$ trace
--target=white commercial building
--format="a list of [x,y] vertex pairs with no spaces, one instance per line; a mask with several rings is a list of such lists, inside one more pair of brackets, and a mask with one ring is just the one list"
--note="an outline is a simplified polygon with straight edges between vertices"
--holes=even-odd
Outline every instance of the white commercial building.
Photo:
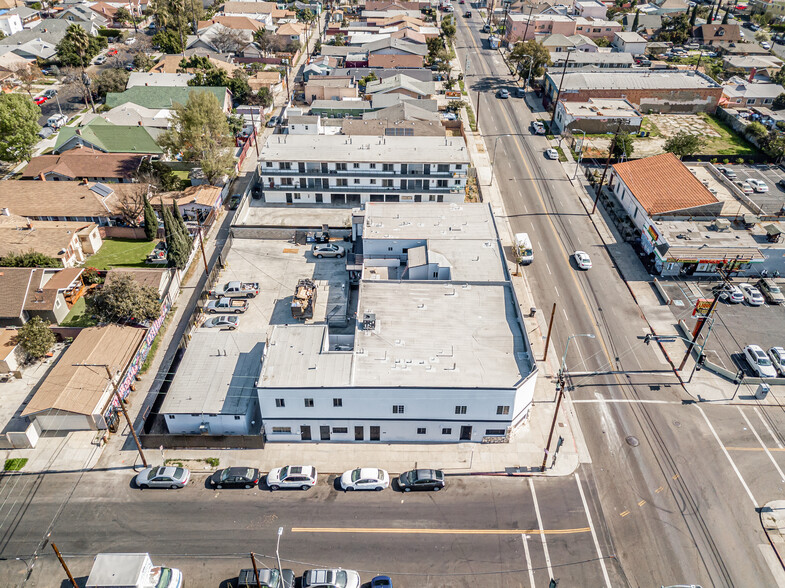
[[[291,203],[359,204],[369,202],[447,202],[460,203],[464,201],[469,161],[469,154],[462,137],[398,136],[295,135],[271,135],[267,140],[260,155],[259,173],[261,193],[266,202]],[[402,132],[406,129],[389,129],[395,132]]]
[[23,30],[23,24],[18,14],[6,13],[1,15],[0,16],[0,32],[4,33],[5,36],[10,36]]
[[371,203],[353,215],[353,238],[362,238],[363,254],[347,260],[347,268],[359,278],[357,320],[352,331],[333,332],[324,324],[275,326],[265,348],[258,384],[259,401],[266,441],[411,442],[480,442],[487,438],[504,438],[528,419],[537,371],[490,207],[483,204],[437,204],[427,207]]

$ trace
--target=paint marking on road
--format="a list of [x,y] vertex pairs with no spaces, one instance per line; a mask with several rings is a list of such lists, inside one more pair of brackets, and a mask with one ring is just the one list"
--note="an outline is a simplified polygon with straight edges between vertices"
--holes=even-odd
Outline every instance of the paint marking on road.
[[773,432],[768,423],[764,420],[760,411],[758,407],[754,407],[754,411],[757,415],[769,434],[773,439],[777,445],[779,449],[783,449],[783,446],[779,440],[777,436],[775,436]]
[[558,288],[554,286],[554,288],[556,292],[557,298],[559,295]]
[[550,269],[548,264],[546,262],[546,267],[550,275],[552,275],[552,273]]
[[655,493],[659,493],[663,491],[664,489],[664,488],[662,485],[655,490]]
[[587,518],[588,525],[591,530],[593,540],[597,553],[598,558],[601,566],[606,587],[611,588],[611,584],[609,578],[606,565],[594,527],[580,478],[578,473],[574,473],[575,477],[579,489],[580,495]]
[[528,572],[530,583],[532,588],[535,586],[534,579],[534,572],[532,567],[530,554],[528,546],[528,542],[529,536],[525,534],[521,534],[524,550]]
[[761,446],[772,463],[780,476],[782,482],[785,483],[785,474],[774,459],[769,450],[765,446],[765,445],[755,429],[753,427],[751,423],[746,415],[741,408],[742,407],[737,406],[737,408],[746,423],[758,442]]
[[569,322],[569,318],[567,314],[565,309],[563,307],[562,310],[566,320]]
[[538,248],[541,250],[539,251],[543,251],[543,249],[539,241],[537,241]]
[[747,484],[743,478],[735,463],[726,449],[704,411],[699,405],[695,406],[699,410],[712,434],[731,465],[738,478],[755,508],[758,508],[758,504]]
[[642,505],[646,504],[646,500],[642,500],[637,503],[639,507],[644,506]]
[[292,532],[303,533],[355,534],[415,534],[438,535],[503,535],[540,534],[545,544],[545,535],[563,535],[585,533],[590,532],[590,527],[567,529],[463,529],[406,528],[350,528],[296,527],[291,529]]
[[[637,399],[611,399],[599,398],[597,399],[574,399],[570,401],[573,403],[624,403],[647,404],[683,404],[682,401],[655,400]],[[571,372],[572,376],[576,373]]]
[[630,514],[630,511],[628,510],[626,510],[620,513],[621,518],[622,517],[625,517]]
[[533,482],[531,478],[528,479],[531,494],[533,499],[533,503],[540,532],[545,560],[549,579],[554,577],[546,539],[546,535],[544,531],[540,511]]
[[728,446],[724,448],[730,451],[752,451],[756,452],[765,450],[771,452],[776,452],[785,451],[785,448],[775,448],[753,447],[744,447]]
[[679,478],[679,474],[676,474],[672,476],[672,479],[675,480]]

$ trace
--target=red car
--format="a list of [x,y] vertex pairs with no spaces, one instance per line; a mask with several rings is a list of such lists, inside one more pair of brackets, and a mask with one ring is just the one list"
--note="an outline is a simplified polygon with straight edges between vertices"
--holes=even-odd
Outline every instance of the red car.
[[113,48],[109,50],[106,55],[109,56],[114,56],[118,54],[118,50],[115,48]]
[[39,96],[35,98],[34,97],[34,102],[39,106],[46,102],[48,99],[47,97],[43,96]]

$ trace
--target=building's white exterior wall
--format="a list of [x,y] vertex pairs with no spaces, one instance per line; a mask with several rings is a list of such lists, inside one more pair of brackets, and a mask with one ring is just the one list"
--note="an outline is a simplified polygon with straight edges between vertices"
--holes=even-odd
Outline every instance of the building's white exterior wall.
[[[433,388],[407,389],[387,388],[283,389],[259,388],[260,404],[267,442],[289,442],[302,440],[301,427],[310,427],[311,441],[329,441],[338,442],[371,441],[371,427],[379,427],[379,442],[452,442],[467,441],[480,442],[486,436],[505,436],[509,427],[517,426],[527,419],[532,402],[536,372],[532,372],[519,389],[474,390],[468,389],[437,389]],[[472,427],[469,437],[461,439],[462,427]],[[329,438],[322,438],[322,427],[329,427]],[[356,438],[356,427],[362,427],[362,439]],[[403,413],[393,412],[394,408],[403,406]],[[306,406],[306,399],[313,400],[313,407]],[[426,429],[423,434],[417,429]]]
[[[243,415],[221,414],[189,414],[167,413],[165,421],[170,434],[201,434],[200,427],[203,423],[207,423],[208,431],[203,434],[216,435],[245,435],[250,433],[255,416],[255,411],[250,411]],[[250,404],[255,406],[255,402]]]
[[7,14],[0,18],[0,32],[3,32],[7,37],[23,30],[23,25],[19,16],[15,14]]

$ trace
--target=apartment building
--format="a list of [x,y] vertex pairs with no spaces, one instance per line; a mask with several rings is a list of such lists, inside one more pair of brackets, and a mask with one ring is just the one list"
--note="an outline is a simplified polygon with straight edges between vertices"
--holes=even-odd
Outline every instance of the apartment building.
[[623,31],[623,25],[619,22],[579,16],[572,16],[557,14],[511,14],[507,14],[504,40],[509,44],[532,39],[542,40],[553,34],[561,34],[568,37],[577,34],[583,35],[593,40],[600,38],[613,39],[615,33]]
[[261,195],[266,202],[289,203],[316,203],[357,205],[368,202],[444,202],[463,203],[465,195],[469,156],[464,140],[459,137],[408,136],[405,128],[382,129],[384,136],[308,135],[271,135],[261,151],[258,171]]

